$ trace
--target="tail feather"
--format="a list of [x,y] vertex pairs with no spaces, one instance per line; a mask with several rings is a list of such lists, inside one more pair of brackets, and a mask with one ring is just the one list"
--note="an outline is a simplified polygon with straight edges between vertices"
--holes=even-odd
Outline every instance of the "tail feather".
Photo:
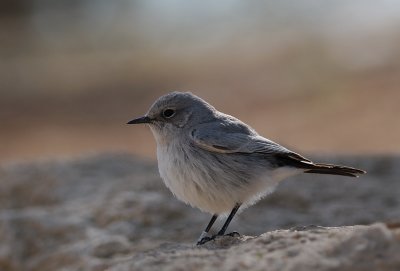
[[324,164],[318,163],[316,164],[312,164],[310,169],[307,169],[303,172],[308,173],[326,174],[335,175],[339,175],[353,177],[359,177],[359,175],[367,173],[365,171],[358,169],[350,167],[337,165],[329,164]]
[[366,171],[359,169],[354,168],[340,165],[329,164],[319,163],[314,163],[310,160],[294,152],[288,153],[280,153],[275,155],[276,159],[280,162],[281,165],[289,166],[298,168],[303,169],[305,173],[313,173],[322,174],[339,175],[353,177],[357,177],[362,174],[366,174]]

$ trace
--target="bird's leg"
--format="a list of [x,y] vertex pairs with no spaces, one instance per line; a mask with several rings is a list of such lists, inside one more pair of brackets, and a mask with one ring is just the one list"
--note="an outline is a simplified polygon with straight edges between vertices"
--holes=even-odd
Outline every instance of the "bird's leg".
[[212,226],[216,220],[218,216],[217,214],[214,214],[211,219],[206,228],[202,233],[198,239],[197,244],[198,245],[204,244],[206,242],[213,239],[207,236],[207,235]]
[[[225,232],[229,225],[231,221],[240,207],[242,205],[238,202],[232,210],[224,224],[218,234],[211,237],[206,236],[208,233],[218,216],[217,214],[214,214],[205,230],[201,235],[198,240],[197,245],[201,245],[209,241],[214,239],[217,236],[221,236],[225,234]],[[236,232],[233,232],[227,235],[234,237],[240,235],[240,234]]]
[[[225,232],[229,225],[231,221],[240,207],[241,205],[240,203],[236,203],[235,207],[232,210],[230,214],[224,224],[220,231],[218,232],[217,236],[220,236],[225,234]],[[233,234],[238,234],[237,232],[235,232],[231,234],[235,235]]]

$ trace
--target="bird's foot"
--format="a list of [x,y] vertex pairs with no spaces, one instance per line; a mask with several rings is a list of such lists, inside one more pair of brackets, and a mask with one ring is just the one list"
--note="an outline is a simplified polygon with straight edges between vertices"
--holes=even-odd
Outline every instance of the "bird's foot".
[[214,235],[210,237],[208,236],[204,237],[199,240],[196,245],[198,245],[196,246],[202,245],[210,241],[215,239],[216,237],[216,235]]
[[236,237],[240,237],[241,236],[240,233],[239,233],[235,231],[232,232],[225,235],[224,236]]
[[212,237],[207,236],[203,237],[198,241],[196,245],[202,245],[210,241],[215,240],[215,238],[222,236],[236,237],[240,237],[241,236],[239,232],[233,231],[233,232],[223,235],[218,234],[216,235],[210,236]]

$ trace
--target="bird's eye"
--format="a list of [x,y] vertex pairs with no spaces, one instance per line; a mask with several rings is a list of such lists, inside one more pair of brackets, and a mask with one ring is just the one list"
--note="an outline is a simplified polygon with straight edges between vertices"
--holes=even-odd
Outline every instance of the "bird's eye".
[[176,112],[174,111],[176,110],[170,109],[165,109],[163,112],[163,116],[166,118],[170,118],[174,116]]

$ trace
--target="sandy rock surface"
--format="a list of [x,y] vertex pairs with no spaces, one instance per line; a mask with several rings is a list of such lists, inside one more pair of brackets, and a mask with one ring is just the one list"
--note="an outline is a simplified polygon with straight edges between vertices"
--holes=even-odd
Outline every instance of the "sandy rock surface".
[[400,257],[398,257],[400,249],[400,228],[391,231],[385,224],[376,224],[369,226],[352,226],[333,228],[311,227],[299,230],[280,230],[269,232],[257,237],[243,236],[238,238],[232,237],[221,237],[200,247],[185,245],[168,246],[137,255],[118,264],[109,269],[115,271],[142,270],[238,270],[291,270],[295,271],[324,270],[339,270],[343,271],[368,270],[389,270],[398,271],[400,267]]
[[[322,162],[336,162],[366,169],[368,174],[358,179],[334,176],[304,175],[286,180],[280,185],[275,193],[236,216],[229,229],[238,231],[244,235],[236,238],[222,237],[199,248],[192,245],[208,222],[210,216],[178,202],[164,186],[158,175],[156,164],[152,161],[144,161],[129,155],[117,154],[106,154],[77,159],[25,163],[3,164],[0,169],[0,270],[127,270],[190,270],[203,270],[219,268],[223,270],[242,270],[247,267],[258,270],[297,270],[400,270],[398,259],[400,254],[398,234],[396,224],[379,223],[368,226],[340,227],[346,225],[371,224],[377,222],[395,222],[400,220],[400,181],[400,159],[396,157],[354,157],[317,159]],[[331,228],[307,227],[313,225]],[[216,231],[223,221],[218,221]]]

